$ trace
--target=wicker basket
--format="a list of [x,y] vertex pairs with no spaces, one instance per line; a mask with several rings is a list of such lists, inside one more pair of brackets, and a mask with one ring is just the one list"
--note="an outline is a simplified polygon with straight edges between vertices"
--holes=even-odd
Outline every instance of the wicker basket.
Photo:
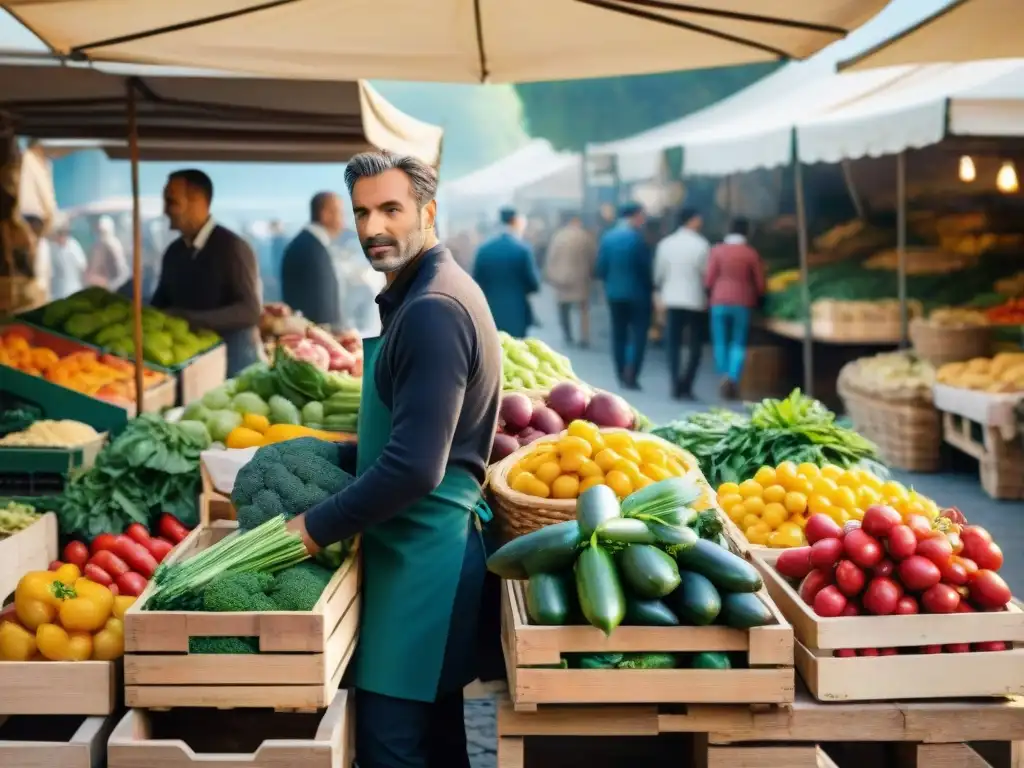
[[[508,473],[515,464],[533,451],[539,444],[558,441],[563,434],[545,436],[521,448],[489,468],[487,477],[488,499],[500,530],[502,540],[506,541],[549,525],[575,519],[576,499],[548,499],[532,496],[513,490],[507,482]],[[641,441],[654,442],[679,459],[689,474],[696,474],[703,478],[694,455],[663,439],[649,433],[636,433]],[[610,429],[601,429],[601,433],[626,432],[630,430]]]
[[979,357],[989,357],[992,350],[992,329],[988,326],[943,327],[932,325],[922,319],[916,319],[910,324],[909,332],[915,354],[920,358],[928,361],[937,366],[952,362],[960,362]]
[[871,394],[859,391],[841,376],[838,382],[838,392],[856,431],[876,444],[882,457],[889,466],[907,471],[931,473],[940,470],[942,435],[940,415],[932,403],[919,397],[886,399],[876,393]]

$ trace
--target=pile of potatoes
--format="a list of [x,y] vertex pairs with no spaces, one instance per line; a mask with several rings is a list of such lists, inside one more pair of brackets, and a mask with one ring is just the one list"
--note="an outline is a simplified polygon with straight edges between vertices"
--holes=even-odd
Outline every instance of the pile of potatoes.
[[936,377],[938,383],[960,388],[993,393],[1007,393],[1024,392],[1024,352],[1007,352],[998,354],[992,358],[976,358],[966,362],[949,363],[939,368]]

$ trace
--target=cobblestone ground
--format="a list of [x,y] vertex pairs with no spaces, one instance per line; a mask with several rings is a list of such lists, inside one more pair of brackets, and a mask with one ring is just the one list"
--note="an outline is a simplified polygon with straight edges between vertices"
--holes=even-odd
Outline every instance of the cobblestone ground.
[[496,750],[497,746],[495,710],[494,700],[488,698],[467,700],[465,704],[465,721],[467,734],[468,750],[472,768],[496,768],[497,764]]

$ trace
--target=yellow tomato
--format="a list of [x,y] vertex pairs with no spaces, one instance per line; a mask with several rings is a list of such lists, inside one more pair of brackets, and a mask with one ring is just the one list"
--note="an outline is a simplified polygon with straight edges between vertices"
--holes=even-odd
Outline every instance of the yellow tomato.
[[855,507],[852,509],[848,510],[849,515],[851,519],[859,521],[863,520],[865,512],[863,508]]
[[814,464],[807,462],[803,462],[797,466],[797,470],[798,474],[807,478],[812,479],[820,476],[820,469]]
[[648,476],[641,474],[639,474],[636,481],[634,485],[634,490],[638,490],[646,487],[653,484],[655,481]]
[[582,466],[584,462],[589,461],[582,453],[575,453],[571,452],[561,454],[559,460],[559,465],[563,473],[577,473]]
[[621,453],[625,449],[634,447],[634,440],[632,436],[629,432],[604,432],[602,436],[607,447]]
[[596,477],[603,480],[604,471],[599,467],[597,463],[588,459],[583,462],[577,471],[581,478],[589,478]]
[[123,632],[118,631],[114,628],[107,626],[93,637],[92,659],[102,661],[115,660],[124,655],[124,641]]
[[719,495],[718,499],[718,503],[721,508],[728,510],[735,506],[743,503],[744,499],[739,493],[731,493],[726,495]]
[[840,487],[828,495],[833,504],[849,511],[857,507],[857,503],[856,495],[852,489],[848,487]]
[[616,494],[620,499],[626,497],[634,490],[630,478],[622,471],[613,469],[605,474],[605,482]]
[[634,445],[626,445],[628,446],[623,446],[617,450],[620,456],[638,465],[643,462],[642,456]]
[[533,473],[537,479],[546,485],[550,486],[561,473],[561,468],[559,462],[554,460],[549,460],[540,465]]
[[807,518],[803,515],[792,515],[787,522],[793,523],[802,529],[807,525]]
[[925,506],[921,503],[917,501],[905,501],[900,508],[901,515],[904,517],[908,517],[910,515],[920,515],[927,516],[927,512]]
[[718,487],[717,492],[719,497],[732,494],[739,494],[739,484],[732,482],[724,482]]
[[68,653],[68,659],[71,661],[84,661],[91,658],[93,650],[93,640],[92,636],[89,632],[77,631],[69,632]]
[[69,660],[69,647],[70,639],[68,633],[61,627],[55,624],[47,623],[39,626],[36,631],[36,642],[40,653],[47,659],[53,661],[64,661]]
[[794,480],[798,476],[797,465],[790,461],[785,461],[776,466],[776,482],[785,486]]
[[865,509],[870,506],[877,503],[881,500],[881,496],[878,491],[868,486],[861,486],[856,488],[856,492],[857,506]]
[[112,616],[118,619],[123,620],[126,611],[133,605],[137,598],[133,596],[128,596],[120,595],[114,597],[112,609]]
[[550,496],[550,489],[542,482],[531,473],[527,471],[523,471],[517,477],[514,484],[509,487],[516,491],[528,495],[542,498],[546,498]]
[[687,468],[676,458],[672,457],[667,460],[667,468],[672,476],[677,477],[683,477],[687,472]]
[[634,489],[639,488],[643,477],[637,465],[631,461],[624,458],[616,462],[613,469],[623,472],[630,480],[630,482]]
[[803,493],[805,496],[809,496],[814,493],[814,488],[811,479],[800,476],[789,485],[787,489],[790,491]]
[[779,503],[768,503],[761,514],[761,519],[773,529],[777,529],[781,525],[788,519],[789,514],[783,505]]
[[776,470],[768,466],[763,466],[758,469],[753,478],[758,483],[763,487],[767,487],[776,484]]
[[606,473],[613,469],[616,462],[621,458],[617,452],[610,448],[605,448],[595,455],[594,460],[604,473]]
[[838,489],[838,485],[833,480],[820,476],[811,479],[812,487],[815,494],[826,496],[831,498],[832,493]]
[[7,621],[0,625],[0,660],[11,661],[28,661],[37,653],[37,646],[35,633],[12,621]]
[[773,539],[771,545],[777,547],[784,548],[801,547],[807,542],[799,526],[787,524],[784,524],[772,534]]
[[727,509],[727,513],[730,519],[739,525],[747,515],[745,507],[741,502],[732,506]]
[[514,482],[516,478],[524,469],[521,461],[514,464],[510,469],[506,476],[506,482],[511,486]]
[[754,497],[762,497],[764,488],[757,482],[754,480],[750,479],[742,482],[739,487],[740,494],[745,498]]
[[806,511],[808,503],[807,496],[802,493],[793,491],[786,494],[783,501],[783,505],[790,514],[802,514]]
[[739,525],[742,529],[746,530],[760,523],[762,519],[757,515],[751,514],[746,512],[744,507],[744,515]]
[[745,532],[746,537],[751,543],[761,545],[767,545],[769,536],[771,532],[767,525],[762,522],[749,527]]
[[595,440],[600,438],[600,432],[598,427],[591,422],[580,419],[575,419],[567,426],[567,435],[581,438],[592,444]]
[[556,443],[551,441],[539,442],[534,445],[534,451],[539,454],[552,453],[556,451]]
[[534,473],[536,469],[549,460],[549,456],[548,452],[535,452],[531,453],[519,462],[524,472]]
[[553,498],[560,499],[572,499],[577,497],[579,492],[580,484],[579,478],[574,474],[565,474],[556,478],[551,485],[551,494]]
[[880,490],[884,497],[890,499],[908,499],[909,495],[908,491],[902,484],[895,481],[888,481],[883,484]]
[[852,488],[856,490],[864,485],[853,471],[843,471],[838,477],[834,478],[838,485]]
[[556,444],[557,451],[564,457],[567,454],[578,454],[585,458],[590,458],[594,447],[585,439],[581,437],[572,435],[568,435],[559,439]]
[[826,496],[815,494],[808,499],[807,509],[810,514],[827,514],[832,507],[830,500]]
[[668,469],[663,466],[645,463],[640,466],[640,471],[655,482],[668,479],[672,476]]
[[761,516],[765,509],[765,503],[760,497],[752,496],[747,498],[743,501],[743,505],[747,512],[754,515]]
[[579,493],[581,494],[590,488],[604,483],[604,475],[585,476],[581,481],[579,487]]
[[666,466],[668,458],[666,451],[656,444],[642,441],[638,443],[637,447],[643,463],[663,468]]
[[787,493],[786,489],[780,485],[776,484],[765,487],[762,498],[768,503],[782,503],[784,500]]
[[839,477],[843,475],[844,471],[842,468],[832,464],[827,464],[821,467],[820,472],[821,476],[830,479],[837,481]]

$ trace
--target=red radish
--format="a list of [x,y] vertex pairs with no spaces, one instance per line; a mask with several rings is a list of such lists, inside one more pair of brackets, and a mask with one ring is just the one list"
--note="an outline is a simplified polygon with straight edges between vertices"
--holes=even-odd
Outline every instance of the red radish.
[[798,589],[798,593],[805,603],[812,605],[818,592],[826,586],[832,584],[834,579],[831,570],[827,571],[823,570],[813,570],[802,581]]
[[858,595],[864,588],[866,581],[866,577],[863,571],[855,564],[849,560],[841,560],[837,565],[835,574],[836,584],[841,592],[848,597],[852,597]]
[[980,570],[969,577],[968,585],[972,602],[978,607],[986,610],[1004,607],[1010,600],[1012,596],[1009,588],[1005,581],[995,572],[987,570]]
[[912,591],[923,591],[938,583],[941,579],[941,573],[938,567],[931,561],[919,555],[913,555],[900,563],[897,570],[900,580],[906,588]]
[[780,574],[790,579],[803,579],[812,569],[810,558],[811,547],[805,546],[782,551],[776,560],[775,567]]
[[593,396],[588,404],[584,414],[584,419],[602,427],[615,427],[627,429],[631,428],[635,420],[633,412],[628,403],[620,396],[607,392],[599,392]]
[[920,647],[920,652],[923,654],[938,654],[943,652],[943,646],[936,644],[928,645]]
[[814,597],[813,608],[818,615],[824,617],[837,617],[841,615],[847,604],[847,599],[839,590],[835,585],[829,585],[820,590]]
[[938,583],[926,590],[921,597],[921,604],[926,613],[940,614],[955,613],[960,601],[960,595],[951,587],[945,584]]
[[113,583],[113,578],[109,573],[99,566],[94,563],[90,562],[83,568],[83,575],[92,581],[107,587],[110,587]]
[[561,382],[551,389],[546,399],[546,405],[552,409],[567,423],[583,417],[588,404],[588,396],[585,390],[577,384],[572,382]]
[[842,611],[841,616],[848,617],[861,615],[860,609],[856,602],[850,600]]
[[809,557],[810,564],[816,569],[828,569],[834,567],[842,556],[844,547],[842,540],[829,538],[819,540],[812,545]]
[[879,651],[875,648],[865,648],[861,649],[858,649],[858,655],[862,657],[875,657],[879,656]]
[[951,559],[944,564],[939,566],[943,582],[956,586],[961,586],[966,584],[968,580],[968,574],[963,565]]
[[970,645],[966,643],[955,643],[953,644],[948,644],[944,646],[944,651],[947,653],[966,653],[970,652]]
[[872,568],[872,574],[876,576],[891,576],[895,569],[895,565],[893,561],[889,559],[884,559]]
[[855,530],[844,536],[843,547],[847,557],[857,565],[866,568],[871,568],[878,564],[883,558],[883,551],[878,541],[863,530]]
[[513,436],[505,434],[495,434],[492,445],[489,461],[493,463],[505,458],[520,447],[517,439]]
[[886,648],[879,649],[880,656],[894,656],[898,655],[898,649],[890,647]]
[[903,595],[897,602],[894,613],[898,615],[908,615],[917,614],[920,612],[917,600],[913,596],[907,595]]
[[818,513],[810,516],[807,521],[804,531],[805,536],[811,545],[825,539],[838,539],[842,534],[842,530],[836,522],[826,515]]
[[900,524],[891,528],[886,541],[886,546],[889,556],[895,560],[902,560],[914,554],[917,546],[917,540],[912,529],[909,526]]
[[932,537],[936,532],[932,527],[931,522],[924,515],[911,514],[905,519],[905,524],[909,526],[919,541]]
[[104,533],[95,537],[92,542],[90,549],[93,555],[102,550],[112,550],[116,538],[114,534],[108,533]]
[[505,424],[508,432],[517,432],[525,428],[530,424],[533,413],[533,404],[529,397],[522,393],[515,392],[502,395],[499,411],[499,417]]
[[989,542],[988,544],[978,545],[972,550],[971,557],[976,563],[980,569],[986,570],[997,571],[1002,567],[1004,560],[1003,554],[1001,548],[994,542]]
[[882,538],[886,537],[893,526],[902,524],[902,517],[898,511],[888,505],[881,504],[869,506],[865,511],[862,523],[862,529],[871,536]]
[[902,590],[892,579],[885,577],[874,577],[868,585],[861,599],[863,607],[867,612],[876,615],[889,615],[894,612],[902,595]]
[[561,417],[552,409],[546,406],[542,405],[534,408],[530,423],[533,428],[545,434],[557,434],[565,429],[565,423]]
[[63,557],[64,561],[75,565],[81,569],[85,566],[89,558],[89,552],[88,548],[83,542],[77,541],[71,541],[65,547],[63,551]]
[[856,651],[853,649],[838,649],[833,652],[833,656],[839,658],[851,658],[856,656]]
[[139,523],[133,523],[126,529],[125,533],[128,537],[140,544],[145,545],[150,537],[148,530],[144,526]]
[[917,545],[916,554],[926,558],[931,561],[941,569],[943,565],[950,562],[953,554],[952,546],[948,540],[943,536],[922,540]]
[[1003,641],[987,641],[983,642],[974,643],[973,650],[979,652],[995,652],[1008,650],[1009,644]]

